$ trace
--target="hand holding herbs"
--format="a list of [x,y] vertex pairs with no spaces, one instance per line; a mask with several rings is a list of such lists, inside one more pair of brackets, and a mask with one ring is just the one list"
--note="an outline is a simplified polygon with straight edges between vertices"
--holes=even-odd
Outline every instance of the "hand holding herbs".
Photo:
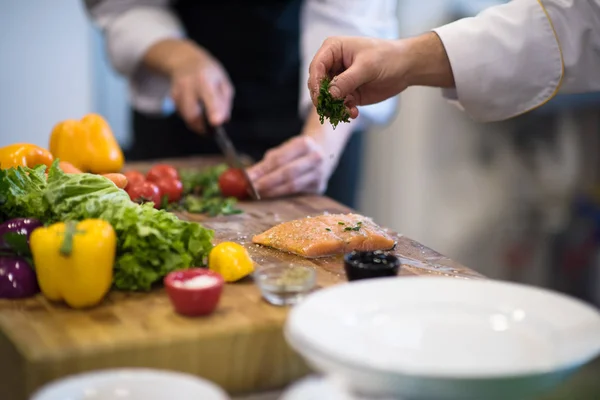
[[329,90],[331,79],[326,77],[320,82],[319,92],[316,109],[321,123],[322,125],[326,117],[329,120],[334,130],[340,122],[348,123],[350,120],[350,113],[344,103],[344,99],[336,99],[330,94]]
[[[331,90],[336,98],[344,99],[350,118],[358,118],[360,113],[358,107],[371,105],[386,101],[398,95],[410,86],[421,85],[448,88],[455,86],[450,66],[442,42],[434,32],[416,37],[401,40],[379,39],[371,37],[332,37],[325,40],[310,62],[307,86],[310,92],[312,102],[316,108],[330,107],[325,103],[320,107],[321,97]],[[431,61],[431,65],[438,74],[423,70],[424,48]],[[323,91],[329,84],[327,77],[334,78],[327,91]],[[318,114],[327,116],[328,109],[326,108]]]

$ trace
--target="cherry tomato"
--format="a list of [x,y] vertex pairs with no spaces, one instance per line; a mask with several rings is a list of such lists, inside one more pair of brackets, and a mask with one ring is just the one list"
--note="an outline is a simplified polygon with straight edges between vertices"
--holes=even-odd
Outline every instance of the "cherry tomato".
[[176,202],[180,200],[182,196],[183,192],[183,186],[181,181],[177,179],[168,178],[164,178],[153,183],[160,189],[161,198],[167,196],[169,203]]
[[123,173],[127,179],[127,184],[124,190],[128,190],[129,187],[145,181],[146,179],[144,175],[141,172],[137,171],[128,171]]
[[128,184],[127,192],[129,195],[131,200],[138,203],[153,202],[154,204],[154,208],[159,209],[161,205],[161,194],[159,189],[157,185],[151,182],[146,181],[142,181],[137,183],[130,186],[130,188]]
[[248,195],[248,186],[243,173],[242,170],[238,169],[230,168],[221,174],[218,181],[219,187],[223,196],[226,197],[235,197],[239,199],[245,199]]
[[165,178],[177,179],[178,181],[180,178],[177,169],[172,166],[165,164],[156,164],[149,170],[146,176],[146,180],[153,182],[157,182]]

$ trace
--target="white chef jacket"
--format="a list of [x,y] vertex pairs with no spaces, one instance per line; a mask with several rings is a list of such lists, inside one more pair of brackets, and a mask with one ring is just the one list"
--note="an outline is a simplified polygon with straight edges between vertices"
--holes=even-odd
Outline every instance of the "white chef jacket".
[[[129,80],[130,96],[133,107],[144,113],[172,112],[173,108],[169,97],[169,83],[166,78],[143,67],[140,62],[146,51],[156,42],[168,38],[180,38],[186,36],[181,23],[169,7],[169,0],[86,0],[86,5],[95,23],[100,26],[105,34],[109,58],[115,69]],[[301,64],[299,111],[301,116],[305,116],[312,106],[307,85],[309,65],[315,53],[327,37],[340,35],[365,36],[392,39],[398,38],[397,0],[304,0],[301,21]],[[360,108],[362,123],[386,123],[396,111],[396,98],[377,104]]]
[[532,110],[546,103],[558,93],[576,93],[600,91],[600,0],[514,0],[506,4],[486,9],[476,17],[463,19],[433,30],[440,36],[449,58],[456,84],[456,90],[445,91],[445,95],[453,100],[473,118],[480,121],[495,121],[507,119]]

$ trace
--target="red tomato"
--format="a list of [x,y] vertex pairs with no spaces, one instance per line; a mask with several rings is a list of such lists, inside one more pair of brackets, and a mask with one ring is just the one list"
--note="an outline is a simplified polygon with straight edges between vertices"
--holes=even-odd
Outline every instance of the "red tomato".
[[145,181],[129,186],[128,186],[127,191],[132,201],[139,203],[149,202],[153,202],[156,209],[159,209],[161,205],[161,194],[158,186],[151,182]]
[[165,164],[156,164],[149,170],[146,176],[146,180],[153,182],[157,182],[165,178],[177,179],[178,181],[180,178],[177,169],[169,165]]
[[239,199],[245,199],[248,195],[248,186],[243,173],[242,170],[238,169],[230,168],[221,174],[218,181],[219,187],[223,196],[226,197],[235,197]]
[[176,202],[180,200],[182,196],[183,192],[183,186],[181,181],[177,179],[168,178],[164,178],[153,183],[160,189],[161,198],[167,196],[169,203]]
[[133,186],[146,180],[145,176],[140,172],[139,171],[131,170],[133,171],[128,171],[123,173],[127,179],[127,184],[125,188],[127,191],[130,186]]

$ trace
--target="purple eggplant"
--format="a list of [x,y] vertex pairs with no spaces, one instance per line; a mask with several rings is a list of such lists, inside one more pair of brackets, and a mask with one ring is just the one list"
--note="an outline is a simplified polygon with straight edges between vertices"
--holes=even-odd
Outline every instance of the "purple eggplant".
[[0,251],[5,250],[11,250],[16,253],[22,254],[23,252],[28,253],[29,245],[29,238],[33,230],[43,225],[40,221],[30,218],[15,218],[0,224]]
[[17,256],[0,256],[0,298],[6,298],[13,299],[30,297],[39,292],[39,288],[37,280],[36,274],[31,266],[25,258]]

